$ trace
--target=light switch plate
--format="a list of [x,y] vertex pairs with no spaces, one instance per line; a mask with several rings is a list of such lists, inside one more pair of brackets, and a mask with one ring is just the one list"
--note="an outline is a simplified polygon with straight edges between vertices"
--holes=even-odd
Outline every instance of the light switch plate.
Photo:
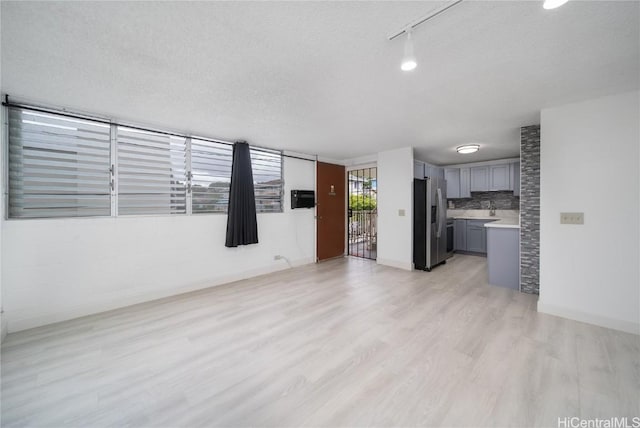
[[405,210],[403,209],[399,209],[398,211],[398,215],[401,216],[405,216]]
[[560,216],[560,223],[563,224],[573,224],[580,225],[584,224],[584,213],[580,212],[573,212],[569,213],[561,213]]

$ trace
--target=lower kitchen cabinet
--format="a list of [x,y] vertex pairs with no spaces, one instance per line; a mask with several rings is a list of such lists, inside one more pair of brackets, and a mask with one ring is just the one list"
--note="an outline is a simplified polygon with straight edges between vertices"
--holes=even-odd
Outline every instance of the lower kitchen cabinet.
[[467,251],[483,253],[486,253],[486,230],[484,226],[485,221],[467,220],[466,234],[467,242]]
[[520,254],[519,228],[501,228],[489,227],[487,232],[488,242],[488,264],[489,284],[519,290],[519,252]]
[[479,253],[487,253],[487,241],[485,224],[494,220],[478,220],[456,219],[454,223],[454,251],[465,251]]
[[459,251],[466,251],[467,246],[466,241],[466,220],[462,219],[456,219],[454,223],[454,250]]

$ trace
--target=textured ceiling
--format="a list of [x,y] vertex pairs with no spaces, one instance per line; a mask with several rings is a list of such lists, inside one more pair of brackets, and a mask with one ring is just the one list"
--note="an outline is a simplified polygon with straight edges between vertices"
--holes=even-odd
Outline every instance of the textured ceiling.
[[[414,37],[418,68],[410,74],[398,69],[404,40],[387,41],[387,36],[444,2],[17,2],[2,1],[2,91],[22,99],[105,115],[122,120],[230,140],[245,139],[252,144],[320,155],[345,160],[397,147],[414,146],[417,158],[441,164],[518,156],[519,126],[538,123],[540,108],[640,88],[640,2],[572,1],[557,10],[543,10],[541,2],[467,1],[415,30]],[[465,158],[455,153],[456,145],[479,141],[482,151]]]

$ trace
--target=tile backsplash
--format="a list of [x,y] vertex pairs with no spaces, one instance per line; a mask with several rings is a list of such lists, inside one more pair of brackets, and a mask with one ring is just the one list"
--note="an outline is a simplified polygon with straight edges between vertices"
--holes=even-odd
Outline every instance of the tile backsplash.
[[512,191],[493,191],[491,192],[471,192],[471,198],[465,198],[447,199],[453,202],[455,209],[461,209],[465,210],[472,209],[489,209],[489,205],[490,201],[493,201],[497,210],[516,210],[520,209],[520,199],[518,196],[514,196]]
[[533,294],[539,294],[539,271],[540,217],[540,125],[533,125],[521,128],[521,187],[522,203],[520,237],[520,252],[521,292]]

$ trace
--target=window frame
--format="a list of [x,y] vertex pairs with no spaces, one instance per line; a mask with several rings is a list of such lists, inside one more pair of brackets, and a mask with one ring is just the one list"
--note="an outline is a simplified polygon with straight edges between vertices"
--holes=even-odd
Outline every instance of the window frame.
[[[279,200],[279,206],[278,210],[260,211],[258,210],[257,197],[253,196],[256,200],[256,213],[259,214],[284,213],[284,156],[282,151],[258,148],[254,148],[250,145],[250,151],[253,150],[260,151],[272,154],[278,153],[280,154],[279,158],[280,162],[279,165],[280,173]],[[254,178],[254,187],[256,181]],[[254,188],[254,195],[255,193],[255,186]],[[253,169],[253,163],[252,165],[252,171]]]
[[[65,110],[20,104],[16,103],[9,104],[7,100],[3,105],[2,118],[5,128],[2,133],[2,174],[3,179],[2,187],[3,195],[2,206],[4,210],[3,218],[7,221],[88,219],[122,217],[130,218],[143,217],[150,217],[218,215],[222,214],[227,215],[228,207],[222,212],[193,212],[193,178],[191,141],[194,139],[232,147],[233,143],[211,138],[156,129],[116,122],[112,120],[83,114],[75,114]],[[110,200],[110,214],[100,215],[75,216],[31,217],[10,217],[10,188],[9,135],[9,108],[74,118],[85,121],[105,124],[109,126],[109,143],[111,183]],[[186,213],[120,214],[118,205],[119,193],[118,137],[118,127],[131,128],[149,132],[154,132],[182,138],[186,140],[185,153],[187,178],[185,182],[186,192]],[[256,206],[256,214],[284,213],[285,193],[284,168],[284,154],[282,150],[266,148],[250,145],[250,149],[279,155],[280,176],[279,195],[279,210],[260,211]]]
[[[5,128],[2,133],[2,172],[4,180],[2,184],[3,198],[4,220],[78,219],[110,217],[112,213],[111,206],[111,199],[112,187],[110,180],[111,140],[109,125],[103,122],[80,116],[66,114],[55,111],[26,108],[22,106],[6,105],[2,113],[2,118]],[[83,129],[79,124],[76,130],[78,134],[68,134],[68,143],[56,140],[61,138],[65,141],[65,134],[52,135],[52,140],[46,139],[29,141],[25,144],[24,136],[20,135],[20,151],[34,142],[36,148],[28,149],[38,151],[37,144],[43,144],[49,146],[51,151],[60,153],[69,151],[73,151],[74,145],[69,143],[78,138],[75,143],[79,149],[75,153],[79,158],[75,162],[80,169],[87,171],[94,178],[104,174],[104,193],[96,193],[84,191],[73,193],[64,192],[64,186],[59,189],[63,193],[52,193],[54,201],[56,196],[69,195],[69,199],[75,199],[79,202],[86,196],[104,197],[104,213],[96,214],[87,213],[84,209],[93,209],[79,205],[62,208],[71,211],[75,210],[78,215],[20,215],[12,216],[12,206],[11,149],[11,109],[15,110],[17,115],[23,116],[25,112],[36,117],[40,116],[44,118],[42,122],[27,122],[36,125],[40,123],[46,126],[65,128],[75,122],[80,124],[85,123],[90,126]],[[39,177],[47,178],[47,174],[55,181],[55,174],[72,175],[72,171],[62,172],[72,165],[59,164],[57,169],[54,165],[47,165],[46,162],[61,162],[55,156],[47,157],[45,149],[40,165],[52,168],[26,177],[27,181],[33,180]],[[95,140],[88,136],[81,136],[86,132],[92,133],[91,127],[107,128],[103,140]],[[82,153],[81,146],[91,150],[104,151],[99,157],[96,152]],[[104,169],[89,169],[97,163],[104,163]],[[51,186],[49,190],[43,189],[42,197],[46,197],[48,191],[54,191],[59,190]],[[31,163],[20,163],[21,168],[34,167]],[[43,210],[55,210],[55,207],[38,207]],[[77,187],[81,187],[81,181],[74,181]],[[89,147],[97,143],[103,147]],[[21,201],[27,201],[31,197],[23,197]],[[63,123],[66,119],[70,124]],[[58,120],[62,124],[55,124]]]

